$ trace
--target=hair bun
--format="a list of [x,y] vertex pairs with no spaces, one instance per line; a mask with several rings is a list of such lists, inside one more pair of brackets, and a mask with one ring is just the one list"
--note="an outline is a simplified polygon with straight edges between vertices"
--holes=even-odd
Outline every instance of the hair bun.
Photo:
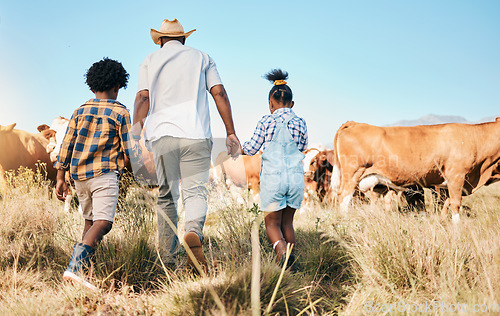
[[264,77],[275,85],[281,85],[286,84],[286,81],[284,80],[288,79],[288,72],[284,71],[280,69],[274,69],[270,71],[264,76]]

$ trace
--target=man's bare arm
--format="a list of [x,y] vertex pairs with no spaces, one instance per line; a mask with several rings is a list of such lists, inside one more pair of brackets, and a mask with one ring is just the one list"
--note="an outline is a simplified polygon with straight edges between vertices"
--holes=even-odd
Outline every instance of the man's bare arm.
[[147,90],[141,90],[136,94],[136,98],[134,103],[133,126],[136,126],[137,123],[139,123],[142,130],[142,128],[144,123],[144,119],[145,119],[149,111],[150,104],[149,97],[149,91]]
[[241,152],[241,145],[238,138],[236,137],[232,115],[230,103],[226,91],[222,85],[216,85],[211,88],[210,92],[213,97],[217,107],[219,113],[222,119],[225,126],[227,135],[226,144],[228,150],[228,154],[232,156],[236,156],[240,150]]
[[210,92],[213,97],[217,107],[219,113],[224,123],[226,129],[227,135],[235,134],[234,124],[233,122],[231,108],[229,100],[226,91],[222,85],[216,85],[211,88]]

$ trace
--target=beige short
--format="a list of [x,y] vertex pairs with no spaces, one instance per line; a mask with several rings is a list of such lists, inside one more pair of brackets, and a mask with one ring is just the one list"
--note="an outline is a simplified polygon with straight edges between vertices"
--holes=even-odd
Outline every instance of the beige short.
[[110,222],[114,221],[115,212],[118,200],[119,189],[118,188],[118,174],[115,172],[110,172],[100,176],[81,181],[75,180],[75,185],[76,191],[83,213],[84,219],[93,221],[100,220],[105,220]]

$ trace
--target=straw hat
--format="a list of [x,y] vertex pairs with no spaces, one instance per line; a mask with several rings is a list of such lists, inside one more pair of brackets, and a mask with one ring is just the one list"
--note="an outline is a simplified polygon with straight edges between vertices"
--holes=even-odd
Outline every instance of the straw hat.
[[186,38],[197,29],[194,29],[186,33],[185,34],[184,29],[180,23],[177,19],[170,21],[166,18],[162,23],[159,31],[151,29],[150,33],[153,40],[155,44],[160,44],[160,38],[164,36],[171,37],[179,37],[183,36]]

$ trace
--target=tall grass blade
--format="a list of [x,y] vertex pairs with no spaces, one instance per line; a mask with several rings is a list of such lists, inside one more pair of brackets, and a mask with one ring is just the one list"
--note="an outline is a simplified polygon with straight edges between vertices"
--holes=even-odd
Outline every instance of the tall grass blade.
[[284,273],[287,267],[287,265],[293,245],[288,243],[287,246],[285,261],[281,270],[281,272],[276,285],[275,287],[268,306],[266,310],[266,314],[269,314],[272,309],[272,306],[276,297],[279,287],[283,278]]
[[311,304],[304,309],[298,314],[296,315],[298,316],[302,315],[304,313],[309,309],[312,311],[315,305],[319,303],[319,302],[323,300],[323,298],[320,298],[315,301],[310,303]]
[[260,307],[260,270],[261,258],[259,237],[259,233],[260,221],[255,220],[252,226],[251,233],[252,259],[252,265],[251,288],[251,307],[253,316],[258,316],[261,314]]

